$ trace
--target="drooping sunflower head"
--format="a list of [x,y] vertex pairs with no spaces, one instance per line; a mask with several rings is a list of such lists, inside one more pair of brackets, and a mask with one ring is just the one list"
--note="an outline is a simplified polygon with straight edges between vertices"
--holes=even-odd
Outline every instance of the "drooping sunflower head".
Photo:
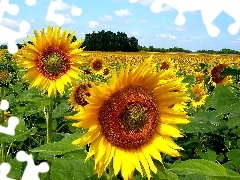
[[89,90],[87,89],[91,86],[89,84],[85,83],[80,83],[74,87],[70,89],[71,91],[71,93],[69,99],[69,103],[70,101],[71,105],[74,109],[74,110],[78,111],[83,107],[87,105],[88,103],[84,98],[84,96],[90,96]]
[[104,67],[104,61],[100,58],[96,57],[98,58],[94,58],[90,63],[90,66],[94,73],[102,73],[102,71]]
[[70,32],[66,30],[61,33],[61,27],[49,27],[45,30],[44,28],[41,32],[34,31],[35,38],[29,37],[31,41],[27,43],[25,47],[22,49],[20,54],[18,58],[18,64],[22,67],[27,68],[27,72],[23,78],[23,80],[32,80],[30,87],[37,86],[44,92],[47,91],[49,96],[56,96],[58,90],[59,94],[63,94],[64,90],[64,86],[70,83],[75,82],[79,75],[80,71],[78,67],[82,61],[82,57],[87,55],[81,51],[84,49],[79,48],[83,41],[79,40],[72,42],[72,38],[74,37],[74,33],[70,33]]
[[221,85],[225,85],[231,83],[232,81],[230,76],[220,76],[220,75],[222,72],[227,66],[227,64],[218,64],[216,65],[211,69],[210,74],[210,79],[211,77],[210,81],[214,86]]
[[83,146],[82,145],[91,144],[86,160],[93,155],[95,160],[95,171],[100,177],[113,158],[114,175],[117,175],[120,171],[124,179],[131,179],[136,168],[143,176],[142,166],[150,180],[151,174],[150,170],[156,173],[157,169],[152,161],[152,157],[162,162],[160,153],[164,153],[176,157],[180,156],[179,152],[182,148],[175,144],[172,137],[181,137],[182,135],[175,124],[185,124],[189,122],[186,113],[179,108],[177,111],[170,107],[173,104],[179,105],[190,100],[185,90],[187,85],[181,82],[183,78],[178,78],[171,73],[174,71],[166,71],[159,73],[155,73],[153,68],[150,64],[152,56],[149,59],[142,63],[131,71],[128,65],[125,70],[121,65],[119,74],[114,73],[109,81],[109,85],[102,83],[98,86],[93,84],[89,90],[91,97],[85,97],[88,103],[77,115],[65,117],[71,119],[78,121],[72,125],[81,128],[89,129],[87,133],[72,143]]

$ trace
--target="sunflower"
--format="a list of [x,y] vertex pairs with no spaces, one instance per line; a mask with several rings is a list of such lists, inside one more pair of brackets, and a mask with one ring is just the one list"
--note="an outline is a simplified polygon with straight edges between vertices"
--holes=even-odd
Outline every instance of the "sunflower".
[[0,49],[0,61],[1,59],[4,54],[6,50],[4,49]]
[[204,104],[205,102],[206,97],[208,96],[205,89],[204,90],[204,86],[202,82],[201,84],[197,84],[192,87],[191,88],[192,91],[194,96],[195,96],[192,100],[192,102],[191,102],[193,106],[193,107],[197,108],[195,107],[200,106]]
[[161,70],[166,70],[170,68],[173,68],[174,67],[174,63],[172,59],[170,58],[165,60],[164,60],[160,63],[159,68]]
[[79,75],[80,71],[78,67],[82,61],[82,57],[86,55],[81,48],[79,48],[83,41],[79,40],[72,42],[74,34],[66,30],[61,33],[61,27],[50,27],[49,25],[45,32],[44,28],[39,34],[36,30],[34,32],[35,38],[28,37],[32,41],[25,44],[27,45],[19,52],[18,62],[19,66],[23,67],[28,69],[26,74],[24,75],[23,80],[32,80],[29,88],[36,86],[40,87],[43,92],[48,91],[48,95],[52,97],[56,97],[57,91],[62,95],[64,92],[64,86],[70,83],[75,82]]
[[195,72],[194,77],[195,75],[196,83],[196,84],[200,84],[204,82],[204,73],[202,72]]
[[220,75],[222,72],[227,66],[227,64],[218,64],[216,65],[211,69],[210,74],[211,79],[210,80],[214,86],[220,85],[224,85],[232,83],[232,81],[231,76],[220,76]]
[[0,67],[0,83],[4,83],[9,79],[10,75],[10,73],[8,69],[6,68],[8,67]]
[[175,144],[172,137],[183,137],[176,124],[184,124],[189,123],[188,117],[184,111],[176,111],[169,107],[173,104],[180,104],[189,100],[185,88],[186,84],[182,83],[183,78],[169,78],[169,73],[154,73],[154,68],[150,66],[151,57],[131,71],[128,65],[125,70],[121,65],[119,75],[115,72],[107,84],[102,83],[98,86],[94,85],[89,90],[91,97],[85,97],[88,103],[80,112],[73,116],[68,116],[65,118],[78,121],[72,125],[78,128],[87,128],[88,132],[72,143],[81,146],[90,144],[90,148],[86,160],[93,156],[95,160],[94,172],[96,172],[99,178],[113,159],[114,174],[116,175],[120,172],[125,180],[132,178],[135,169],[139,171],[143,177],[143,168],[150,180],[152,171],[156,173],[157,169],[152,160],[153,157],[162,163],[161,152],[174,157],[180,157],[178,150],[182,150],[182,148]]
[[90,62],[90,66],[94,73],[98,74],[102,74],[102,73],[104,66],[104,62],[100,57],[99,59],[98,57],[94,59]]
[[90,96],[90,94],[88,90],[88,88],[91,86],[88,84],[80,83],[71,89],[70,90],[72,91],[69,98],[69,101],[74,109],[74,110],[78,111],[79,110],[83,107],[87,105],[88,103],[84,98],[84,96]]

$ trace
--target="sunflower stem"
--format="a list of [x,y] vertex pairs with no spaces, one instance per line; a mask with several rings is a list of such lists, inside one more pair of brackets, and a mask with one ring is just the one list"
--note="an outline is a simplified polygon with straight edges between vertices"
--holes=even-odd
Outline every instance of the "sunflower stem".
[[[1,142],[1,162],[6,162],[6,151],[5,142]],[[1,110],[0,108],[0,124],[3,124],[4,122],[4,110]],[[1,96],[1,100],[5,97],[5,93],[3,88],[0,88]]]
[[[47,129],[46,140],[46,144],[48,144],[52,143],[53,137],[53,130],[52,123],[53,119],[52,116],[53,112],[53,108],[54,100],[52,99],[50,104],[48,105],[46,109],[47,111],[45,115],[46,115],[46,123]],[[46,179],[49,180],[51,179],[50,174],[50,169],[47,174]],[[48,161],[49,167],[51,167],[52,163],[53,162]]]
[[108,166],[108,171],[107,178],[108,180],[112,180],[113,179],[115,175],[114,174],[113,166],[111,162]]
[[47,133],[46,137],[47,139],[46,144],[52,143],[53,135],[52,119],[53,107],[53,101],[51,101],[51,102],[47,107],[46,121],[47,129]]
[[[1,142],[1,162],[6,162],[6,151],[5,142]],[[1,111],[0,124],[3,124],[4,122],[4,111],[2,110],[0,110]]]

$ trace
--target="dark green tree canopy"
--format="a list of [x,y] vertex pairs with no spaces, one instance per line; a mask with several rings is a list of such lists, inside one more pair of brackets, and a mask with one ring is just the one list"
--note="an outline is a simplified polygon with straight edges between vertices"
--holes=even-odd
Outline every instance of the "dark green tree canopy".
[[82,46],[86,48],[83,50],[92,51],[116,51],[133,52],[137,52],[138,50],[138,41],[135,37],[131,37],[129,38],[126,33],[122,32],[120,32],[114,33],[110,31],[104,31],[104,30],[97,32],[93,31],[93,33],[86,34],[85,37],[84,41]]

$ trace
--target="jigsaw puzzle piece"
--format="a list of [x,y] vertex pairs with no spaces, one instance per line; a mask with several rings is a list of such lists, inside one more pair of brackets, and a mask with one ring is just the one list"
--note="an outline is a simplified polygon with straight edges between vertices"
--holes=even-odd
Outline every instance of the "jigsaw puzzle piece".
[[0,166],[0,179],[3,180],[14,180],[14,179],[7,177],[7,175],[10,171],[11,167],[9,164],[4,162],[5,163],[1,163]]
[[3,99],[4,100],[1,100],[0,106],[0,110],[6,111],[9,107],[9,102],[8,101]]
[[24,38],[27,37],[27,33],[30,29],[30,24],[28,22],[24,21],[22,23],[21,21],[19,28],[19,32],[13,31],[13,30],[1,25],[0,26],[0,44],[7,43],[8,45],[8,49],[9,53],[13,54],[17,52],[18,50],[18,48],[15,41],[18,39]]
[[24,151],[19,151],[16,156],[16,159],[21,162],[27,162],[27,165],[25,169],[22,177],[21,180],[30,180],[28,179],[35,180],[40,180],[39,176],[37,175],[40,173],[44,173],[49,171],[49,166],[46,162],[42,162],[38,165],[35,165],[33,158],[31,154],[30,155],[28,154]]
[[63,25],[65,21],[65,17],[64,16],[60,14],[55,12],[55,11],[59,10],[63,10],[64,8],[62,7],[69,8],[71,7],[71,14],[74,16],[80,16],[82,12],[82,9],[75,6],[71,6],[67,4],[62,2],[62,0],[52,0],[50,3],[47,14],[45,20],[47,21],[51,21],[55,22],[58,26],[62,26]]
[[14,4],[9,4],[9,0],[1,0],[0,3],[0,22],[1,22],[3,15],[5,11],[12,15],[17,15],[19,13],[19,9],[18,5]]

